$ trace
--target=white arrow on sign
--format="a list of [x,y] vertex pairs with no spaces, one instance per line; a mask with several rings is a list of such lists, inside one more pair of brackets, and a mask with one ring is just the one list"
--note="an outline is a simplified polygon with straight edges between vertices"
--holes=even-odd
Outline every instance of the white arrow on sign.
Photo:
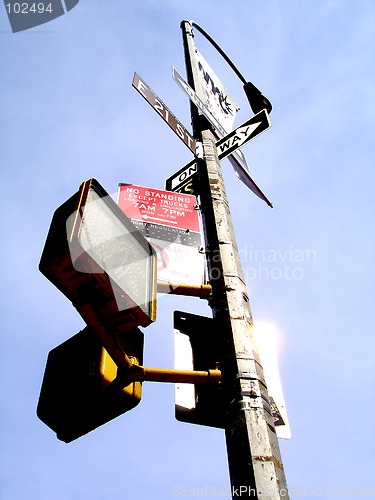
[[242,124],[223,138],[216,142],[216,146],[218,153],[219,160],[223,159],[263,132],[271,126],[267,111],[263,110]]
[[169,219],[164,219],[153,217],[146,215],[141,215],[142,219],[144,219],[148,220],[148,219],[160,221],[165,223],[167,220],[169,223],[178,224],[178,222],[177,221],[173,221]]

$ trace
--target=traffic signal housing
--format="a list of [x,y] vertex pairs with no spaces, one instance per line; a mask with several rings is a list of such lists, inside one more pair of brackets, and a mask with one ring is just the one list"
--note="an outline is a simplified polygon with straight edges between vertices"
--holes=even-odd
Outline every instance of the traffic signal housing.
[[39,269],[57,288],[69,298],[88,325],[94,329],[101,338],[104,346],[110,346],[109,338],[115,338],[124,331],[139,326],[146,327],[156,319],[157,260],[155,251],[95,178],[82,183],[79,190],[55,211],[50,227],[40,262]]
[[[118,368],[92,329],[86,328],[51,351],[48,356],[37,409],[37,416],[57,434],[57,438],[67,443],[72,441],[135,407],[141,400],[141,382],[133,382],[123,388],[120,377],[117,382]],[[137,328],[133,328],[122,335],[121,344],[134,364],[143,364],[143,346],[144,338],[143,333]]]
[[[220,341],[218,337],[218,330],[214,319],[179,311],[174,311],[174,335],[175,369],[198,370],[216,370],[219,366],[219,353]],[[179,421],[221,428],[225,428],[225,411],[224,398],[221,384],[190,384],[180,383],[175,385],[175,417]]]
[[[215,319],[200,316],[184,312],[174,311],[174,331],[175,369],[198,370],[213,370],[221,368],[219,363],[220,355],[220,346],[219,329]],[[221,428],[225,428],[226,414],[222,383],[216,384],[198,384],[176,383],[175,388],[175,416],[178,421]],[[269,370],[269,378],[267,382],[274,396],[268,394],[270,409],[275,425],[276,433],[279,438],[290,439],[290,429],[281,388],[280,378],[275,378],[273,371]],[[264,345],[259,360],[263,365],[263,359],[270,363],[269,356],[265,353]],[[272,360],[273,367],[278,367],[276,358]],[[261,383],[266,384],[265,379]]]

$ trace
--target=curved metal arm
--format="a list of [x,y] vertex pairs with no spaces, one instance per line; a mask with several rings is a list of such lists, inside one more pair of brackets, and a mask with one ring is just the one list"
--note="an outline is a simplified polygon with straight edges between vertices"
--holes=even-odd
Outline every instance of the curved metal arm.
[[266,109],[269,114],[272,110],[272,105],[268,98],[262,94],[262,92],[250,82],[247,82],[236,66],[234,64],[227,55],[215,41],[200,25],[192,20],[188,22],[201,33],[215,48],[225,60],[233,70],[240,79],[244,85],[243,87],[251,108],[255,115],[263,109]]
[[216,49],[222,56],[230,66],[244,84],[248,82],[246,80],[243,76],[238,69],[226,54],[209,34],[199,25],[195,22],[194,21],[190,21],[191,25],[197,29]]

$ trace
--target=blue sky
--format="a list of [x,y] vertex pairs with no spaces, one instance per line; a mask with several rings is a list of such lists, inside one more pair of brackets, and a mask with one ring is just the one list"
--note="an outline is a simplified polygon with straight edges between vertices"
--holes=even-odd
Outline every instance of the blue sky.
[[[1,314],[1,499],[6,500],[72,500],[113,498],[169,499],[210,487],[217,496],[229,488],[224,431],[181,423],[174,420],[174,397],[172,384],[144,383],[140,406],[71,444],[62,443],[35,415],[47,353],[85,326],[68,300],[37,269],[53,210],[76,191],[81,182],[94,176],[113,195],[121,182],[163,189],[165,179],[191,159],[191,153],[131,86],[135,70],[190,130],[189,101],[171,78],[172,64],[185,76],[180,20],[192,19],[204,27],[226,51],[244,75],[267,95],[272,102],[271,129],[243,148],[254,179],[274,205],[273,210],[253,195],[236,177],[227,159],[222,166],[254,320],[272,322],[280,332],[279,364],[293,439],[279,442],[291,496],[359,496],[373,486],[374,402],[374,137],[374,75],[375,7],[371,0],[357,0],[241,2],[237,0],[108,2],[82,0],[68,14],[37,28],[12,34],[5,10],[0,10],[1,76],[2,287]],[[210,309],[199,299],[162,296],[158,303],[158,320],[145,330],[145,365],[161,367],[173,367],[173,309],[210,316]],[[198,33],[195,43],[241,107],[236,126],[252,115],[237,77]]]

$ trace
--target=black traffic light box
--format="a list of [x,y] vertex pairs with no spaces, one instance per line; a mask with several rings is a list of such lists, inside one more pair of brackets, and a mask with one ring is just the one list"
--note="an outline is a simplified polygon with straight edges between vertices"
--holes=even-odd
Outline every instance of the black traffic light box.
[[[212,370],[220,368],[219,363],[220,355],[219,351],[221,342],[220,342],[217,325],[215,319],[179,311],[174,311],[174,317],[175,369]],[[225,428],[225,411],[224,398],[221,384],[175,384],[175,415],[177,420],[184,422],[192,423],[221,428]],[[184,391],[184,385],[188,392]]]
[[57,288],[69,298],[88,325],[94,328],[99,324],[104,328],[97,330],[98,335],[104,329],[114,338],[125,330],[138,326],[147,326],[156,319],[156,285],[157,281],[156,254],[152,247],[108,194],[94,178],[81,184],[79,191],[59,207],[54,214],[40,262],[39,269]]
[[[113,382],[117,375],[117,366],[102,345],[94,331],[88,327],[49,352],[37,410],[38,417],[57,434],[57,438],[65,442],[72,441],[135,407],[141,400],[141,382],[132,382],[126,388]],[[122,337],[121,343],[130,358],[136,364],[143,364],[143,332],[136,328],[126,332]]]

